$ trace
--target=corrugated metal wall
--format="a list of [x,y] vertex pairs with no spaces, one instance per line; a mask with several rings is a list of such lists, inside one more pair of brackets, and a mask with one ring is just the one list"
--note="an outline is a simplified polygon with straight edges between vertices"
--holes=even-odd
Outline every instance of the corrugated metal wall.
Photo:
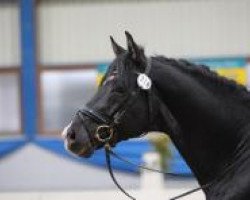
[[124,30],[130,30],[141,44],[146,46],[147,52],[164,54],[170,56],[188,56],[190,57],[230,55],[244,55],[250,52],[250,45],[248,45],[250,38],[250,11],[249,13],[250,2],[246,0],[230,1],[225,0],[217,1],[179,1],[136,3],[108,4],[89,4],[79,1],[59,1],[41,2],[38,12],[39,28],[39,35],[41,59],[42,63],[69,62],[92,62],[108,60],[114,58],[110,46],[108,36],[112,33],[118,41],[123,44],[125,43]]

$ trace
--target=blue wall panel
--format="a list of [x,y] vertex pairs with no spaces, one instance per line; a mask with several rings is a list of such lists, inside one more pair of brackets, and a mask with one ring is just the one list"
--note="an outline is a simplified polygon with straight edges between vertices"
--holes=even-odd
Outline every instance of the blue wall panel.
[[14,152],[25,145],[26,142],[25,139],[5,139],[0,141],[0,159]]

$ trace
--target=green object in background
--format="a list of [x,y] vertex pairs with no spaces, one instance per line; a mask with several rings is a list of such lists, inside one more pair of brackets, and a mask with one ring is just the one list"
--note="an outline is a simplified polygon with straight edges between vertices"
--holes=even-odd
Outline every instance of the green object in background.
[[165,171],[168,170],[169,164],[168,160],[169,161],[171,157],[171,152],[169,146],[171,140],[170,139],[167,135],[162,133],[158,133],[154,132],[155,133],[149,133],[147,136],[147,137],[152,145],[153,145],[156,152],[159,153],[160,157],[160,163],[161,169]]

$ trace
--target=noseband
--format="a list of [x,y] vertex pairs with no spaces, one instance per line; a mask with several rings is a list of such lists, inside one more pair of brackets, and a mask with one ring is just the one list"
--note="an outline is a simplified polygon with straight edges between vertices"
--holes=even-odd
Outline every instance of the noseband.
[[[112,121],[105,117],[104,117],[97,112],[92,110],[88,108],[85,108],[78,111],[78,114],[82,120],[83,122],[84,120],[83,116],[87,116],[88,117],[99,124],[102,124],[98,126],[95,131],[94,138],[95,139],[99,142],[104,143],[104,144],[110,142],[110,140],[112,140],[114,136],[114,126],[112,125]],[[92,138],[90,135],[90,134],[87,130],[90,139]]]

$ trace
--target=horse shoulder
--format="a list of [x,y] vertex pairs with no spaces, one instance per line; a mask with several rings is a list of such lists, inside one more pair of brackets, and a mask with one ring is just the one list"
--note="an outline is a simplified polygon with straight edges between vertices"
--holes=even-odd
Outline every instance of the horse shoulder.
[[228,166],[230,166],[228,171],[226,168],[225,169],[226,173],[221,177],[223,178],[219,178],[217,183],[214,184],[209,191],[207,196],[208,196],[207,200],[249,200],[250,198],[250,130],[247,130],[247,131],[244,138],[238,146],[237,150],[233,159],[233,164]]

